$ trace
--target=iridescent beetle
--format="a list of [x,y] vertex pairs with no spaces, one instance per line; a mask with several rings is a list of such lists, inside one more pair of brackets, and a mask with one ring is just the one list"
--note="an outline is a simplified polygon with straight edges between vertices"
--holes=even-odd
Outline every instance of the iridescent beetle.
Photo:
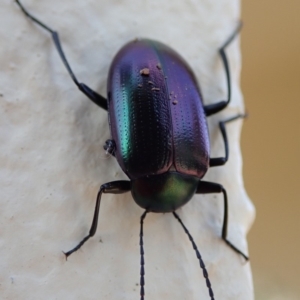
[[58,34],[33,16],[16,0],[21,9],[29,18],[52,34],[55,45],[63,62],[74,82],[83,93],[98,106],[108,111],[111,139],[107,140],[104,149],[109,153],[115,156],[121,168],[130,180],[126,181],[114,181],[102,184],[98,193],[94,215],[89,234],[73,249],[65,253],[67,257],[80,248],[96,232],[101,198],[102,193],[120,194],[130,191],[135,202],[146,211],[141,216],[140,227],[140,244],[141,266],[140,274],[141,300],[144,300],[144,273],[143,222],[148,212],[166,213],[171,212],[180,223],[191,241],[203,272],[211,299],[215,299],[205,266],[195,243],[189,232],[175,211],[189,201],[194,194],[222,193],[224,200],[224,216],[222,232],[222,239],[236,252],[240,254],[248,261],[248,257],[227,240],[228,204],[226,191],[222,185],[202,180],[209,167],[222,166],[227,162],[229,152],[225,124],[232,121],[245,116],[240,114],[219,123],[225,146],[225,157],[210,158],[210,144],[206,118],[225,109],[231,99],[230,73],[225,49],[238,33],[241,27],[241,22],[233,33],[219,50],[226,72],[228,95],[227,100],[208,105],[204,105],[199,87],[193,72],[184,59],[171,48],[159,42],[147,39],[137,39],[123,46],[116,55],[110,67],[107,86],[107,100],[83,83],[78,82],[65,56],[61,46]]

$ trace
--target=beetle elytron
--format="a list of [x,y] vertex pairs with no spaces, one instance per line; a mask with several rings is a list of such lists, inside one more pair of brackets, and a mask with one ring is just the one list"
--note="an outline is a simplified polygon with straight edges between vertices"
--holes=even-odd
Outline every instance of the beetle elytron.
[[201,180],[209,168],[224,165],[228,158],[228,143],[225,127],[226,123],[245,116],[238,115],[219,123],[225,146],[225,157],[210,158],[210,144],[206,118],[222,110],[229,104],[231,97],[230,76],[227,58],[225,52],[225,48],[239,32],[241,23],[225,43],[219,50],[225,69],[227,80],[228,96],[227,101],[222,101],[209,105],[204,105],[198,84],[191,69],[181,56],[169,47],[159,42],[146,39],[137,39],[123,46],[116,55],[110,67],[107,86],[107,100],[83,83],[79,82],[70,67],[62,49],[58,34],[33,16],[16,0],[21,9],[30,19],[51,33],[55,45],[63,62],[74,82],[83,93],[98,106],[108,111],[111,139],[107,140],[104,149],[109,153],[115,156],[120,166],[130,180],[126,181],[115,181],[103,184],[98,192],[93,220],[89,233],[76,247],[65,253],[67,257],[80,248],[96,232],[101,198],[102,193],[120,194],[130,191],[135,202],[146,210],[141,217],[140,242],[141,266],[141,299],[144,299],[144,260],[143,237],[143,222],[148,212],[173,213],[189,237],[192,243],[204,275],[211,299],[215,299],[213,293],[206,269],[199,252],[190,234],[175,211],[189,201],[195,193],[203,194],[212,193],[222,193],[224,200],[224,216],[222,232],[222,239],[236,252],[240,254],[248,261],[248,257],[227,240],[227,227],[228,211],[227,194],[222,185]]

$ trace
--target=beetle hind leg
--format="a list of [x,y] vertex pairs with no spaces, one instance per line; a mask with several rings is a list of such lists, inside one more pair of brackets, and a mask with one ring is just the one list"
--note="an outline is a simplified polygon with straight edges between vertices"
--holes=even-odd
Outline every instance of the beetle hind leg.
[[79,249],[80,249],[85,242],[96,233],[97,228],[100,205],[102,193],[119,194],[124,193],[130,191],[131,188],[130,181],[114,181],[112,182],[106,183],[102,185],[101,186],[97,195],[96,203],[94,213],[94,215],[91,227],[88,235],[82,239],[78,245],[72,249],[67,252],[62,252],[65,254],[66,258]]
[[238,34],[240,30],[242,27],[242,22],[238,22],[240,23],[238,25],[234,31],[219,50],[219,53],[221,57],[224,67],[226,75],[227,89],[227,100],[224,100],[219,102],[204,106],[204,110],[207,117],[216,113],[217,113],[225,108],[230,103],[231,97],[231,85],[230,72],[228,60],[225,51],[226,48]]
[[34,22],[46,30],[50,33],[51,33],[54,43],[59,54],[68,72],[72,79],[79,89],[82,92],[91,100],[97,105],[104,109],[105,110],[107,110],[107,101],[105,98],[94,91],[86,85],[84,83],[80,83],[77,79],[70,66],[66,58],[62,48],[58,33],[30,14],[20,2],[19,0],[16,0],[16,2],[19,6],[25,15],[29,18]]
[[224,213],[222,231],[222,238],[229,247],[237,253],[243,256],[246,261],[250,260],[249,259],[245,254],[230,242],[227,238],[228,217],[228,204],[227,195],[226,191],[222,185],[216,183],[203,181],[200,181],[198,185],[196,193],[200,194],[219,193],[223,193],[224,203]]

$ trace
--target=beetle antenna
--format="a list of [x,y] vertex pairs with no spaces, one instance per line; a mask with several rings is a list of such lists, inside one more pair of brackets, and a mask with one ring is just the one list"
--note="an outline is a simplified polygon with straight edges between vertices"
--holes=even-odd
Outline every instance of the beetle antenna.
[[177,214],[176,212],[173,212],[174,217],[177,219],[182,226],[185,232],[188,236],[196,253],[196,255],[199,261],[201,269],[203,270],[203,275],[206,281],[206,283],[209,293],[211,300],[214,300],[214,296],[210,281],[208,277],[208,273],[199,251],[191,235],[188,230],[185,226],[180,218]]
[[145,263],[144,258],[143,237],[143,223],[147,213],[148,213],[147,209],[142,215],[140,219],[140,243],[139,241],[140,249],[140,296],[141,296],[140,300],[144,300],[145,292],[144,288],[145,284],[144,275],[145,275],[145,271],[144,267]]

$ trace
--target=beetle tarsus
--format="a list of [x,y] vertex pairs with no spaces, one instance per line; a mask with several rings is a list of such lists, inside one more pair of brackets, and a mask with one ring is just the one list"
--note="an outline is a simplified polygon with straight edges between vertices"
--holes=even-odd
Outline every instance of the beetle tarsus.
[[65,260],[67,261],[68,256],[66,252],[62,251],[62,252],[65,256]]
[[234,251],[238,253],[247,261],[249,261],[249,257],[244,254],[244,253],[234,246],[231,242],[226,239],[223,238],[223,239],[229,247],[231,247]]
[[77,246],[70,250],[66,252],[62,252],[65,254],[66,258],[66,261],[68,257],[73,253],[80,249],[83,245],[91,236],[90,234],[84,238]]

